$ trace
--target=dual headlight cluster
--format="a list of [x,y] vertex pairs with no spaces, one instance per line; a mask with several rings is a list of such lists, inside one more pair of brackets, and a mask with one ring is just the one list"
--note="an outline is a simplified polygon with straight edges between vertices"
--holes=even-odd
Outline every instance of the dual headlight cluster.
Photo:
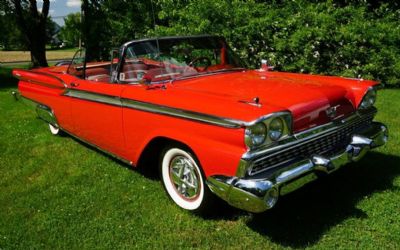
[[369,88],[365,95],[364,96],[359,106],[360,109],[367,109],[373,106],[376,100],[377,92],[375,88]]
[[250,148],[254,148],[267,143],[271,143],[277,141],[290,133],[291,118],[290,114],[284,114],[282,115],[274,115],[263,120],[259,121],[254,124],[247,126],[245,130],[245,141],[246,145]]
[[[246,126],[245,133],[245,142],[248,148],[254,148],[258,147],[262,145],[271,144],[281,139],[286,136],[291,134],[291,125],[292,119],[290,113],[278,113],[261,120],[250,125]],[[377,93],[375,88],[369,88],[362,100],[359,106],[359,109],[367,109],[373,106],[376,100]]]

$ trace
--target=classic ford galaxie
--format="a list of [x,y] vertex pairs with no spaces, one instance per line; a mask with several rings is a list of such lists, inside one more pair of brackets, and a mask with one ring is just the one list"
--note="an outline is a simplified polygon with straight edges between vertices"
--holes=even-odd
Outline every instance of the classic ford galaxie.
[[273,207],[278,198],[321,176],[335,171],[347,163],[359,160],[368,150],[385,144],[388,138],[388,131],[385,125],[374,121],[377,82],[367,80],[277,72],[271,71],[264,61],[261,68],[256,70],[247,69],[245,62],[236,57],[222,36],[168,37],[130,41],[111,53],[110,62],[87,62],[84,50],[79,51],[69,64],[31,70],[14,70],[12,74],[19,79],[18,91],[14,96],[33,105],[39,117],[48,123],[52,134],[66,133],[100,149],[133,166],[151,167],[157,165],[166,192],[175,203],[184,209],[200,212],[210,209],[212,202],[217,196],[235,207],[252,212],[261,212]]

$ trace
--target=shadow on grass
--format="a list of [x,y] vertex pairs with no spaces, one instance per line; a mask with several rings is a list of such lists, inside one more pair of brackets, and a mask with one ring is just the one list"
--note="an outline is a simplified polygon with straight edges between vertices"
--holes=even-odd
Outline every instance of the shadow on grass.
[[0,89],[7,88],[17,87],[18,80],[12,76],[12,68],[4,67],[0,67]]
[[[285,247],[302,248],[315,244],[320,240],[324,233],[334,226],[349,218],[367,218],[367,214],[356,207],[359,201],[372,194],[381,191],[398,189],[393,186],[393,179],[400,175],[400,156],[388,155],[377,152],[370,152],[360,162],[351,164],[332,174],[319,179],[286,196],[282,197],[274,208],[263,213],[251,215],[246,223],[249,228],[272,241]],[[240,216],[250,214],[244,211],[231,207],[225,204],[218,204],[218,208],[212,215],[200,216],[207,220],[222,220],[231,221],[237,220]],[[142,174],[145,178],[158,179],[157,171],[144,171],[140,169],[136,169],[81,141],[73,137],[79,143],[94,149],[124,167]]]
[[374,152],[370,152],[364,159],[359,162],[343,168],[337,172],[329,176],[320,179],[288,195],[281,198],[276,207],[261,214],[256,214],[248,221],[247,226],[262,235],[266,236],[272,241],[283,246],[299,248],[305,247],[317,243],[326,231],[345,220],[349,218],[366,218],[367,214],[361,210],[356,208],[357,203],[362,199],[376,192],[397,189],[393,185],[393,181],[395,177],[400,175],[400,166],[399,168],[400,157]]

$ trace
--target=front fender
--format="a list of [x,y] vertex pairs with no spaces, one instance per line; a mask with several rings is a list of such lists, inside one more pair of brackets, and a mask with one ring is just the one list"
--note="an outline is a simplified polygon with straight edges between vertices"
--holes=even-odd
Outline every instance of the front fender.
[[162,137],[181,142],[189,147],[196,155],[201,165],[206,176],[225,173],[226,174],[235,175],[238,164],[242,155],[245,153],[246,149],[244,142],[244,133],[243,128],[228,128],[177,118],[138,111],[130,109],[124,111],[124,128],[127,151],[133,153],[129,158],[133,159],[134,166],[138,163],[140,157],[147,145],[155,138]]

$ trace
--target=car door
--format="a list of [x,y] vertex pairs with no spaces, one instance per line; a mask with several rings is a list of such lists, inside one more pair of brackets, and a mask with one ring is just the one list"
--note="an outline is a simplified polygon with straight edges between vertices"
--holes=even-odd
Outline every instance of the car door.
[[85,80],[76,80],[72,85],[69,95],[71,96],[71,111],[74,128],[73,134],[84,140],[97,146],[107,151],[117,155],[125,155],[125,150],[122,122],[122,109],[120,99],[121,94],[125,85],[91,81]]
[[[107,69],[107,63],[98,63],[96,64],[88,64],[85,72],[81,73],[84,75],[76,74],[69,84],[70,88],[66,95],[70,97],[70,103],[73,126],[72,134],[85,141],[97,147],[123,159],[126,159],[125,145],[123,132],[122,119],[122,110],[120,97],[126,85],[115,83],[110,83],[109,78],[109,72],[102,71],[101,69]],[[74,68],[79,70],[79,67]],[[74,72],[70,71],[71,75]]]

